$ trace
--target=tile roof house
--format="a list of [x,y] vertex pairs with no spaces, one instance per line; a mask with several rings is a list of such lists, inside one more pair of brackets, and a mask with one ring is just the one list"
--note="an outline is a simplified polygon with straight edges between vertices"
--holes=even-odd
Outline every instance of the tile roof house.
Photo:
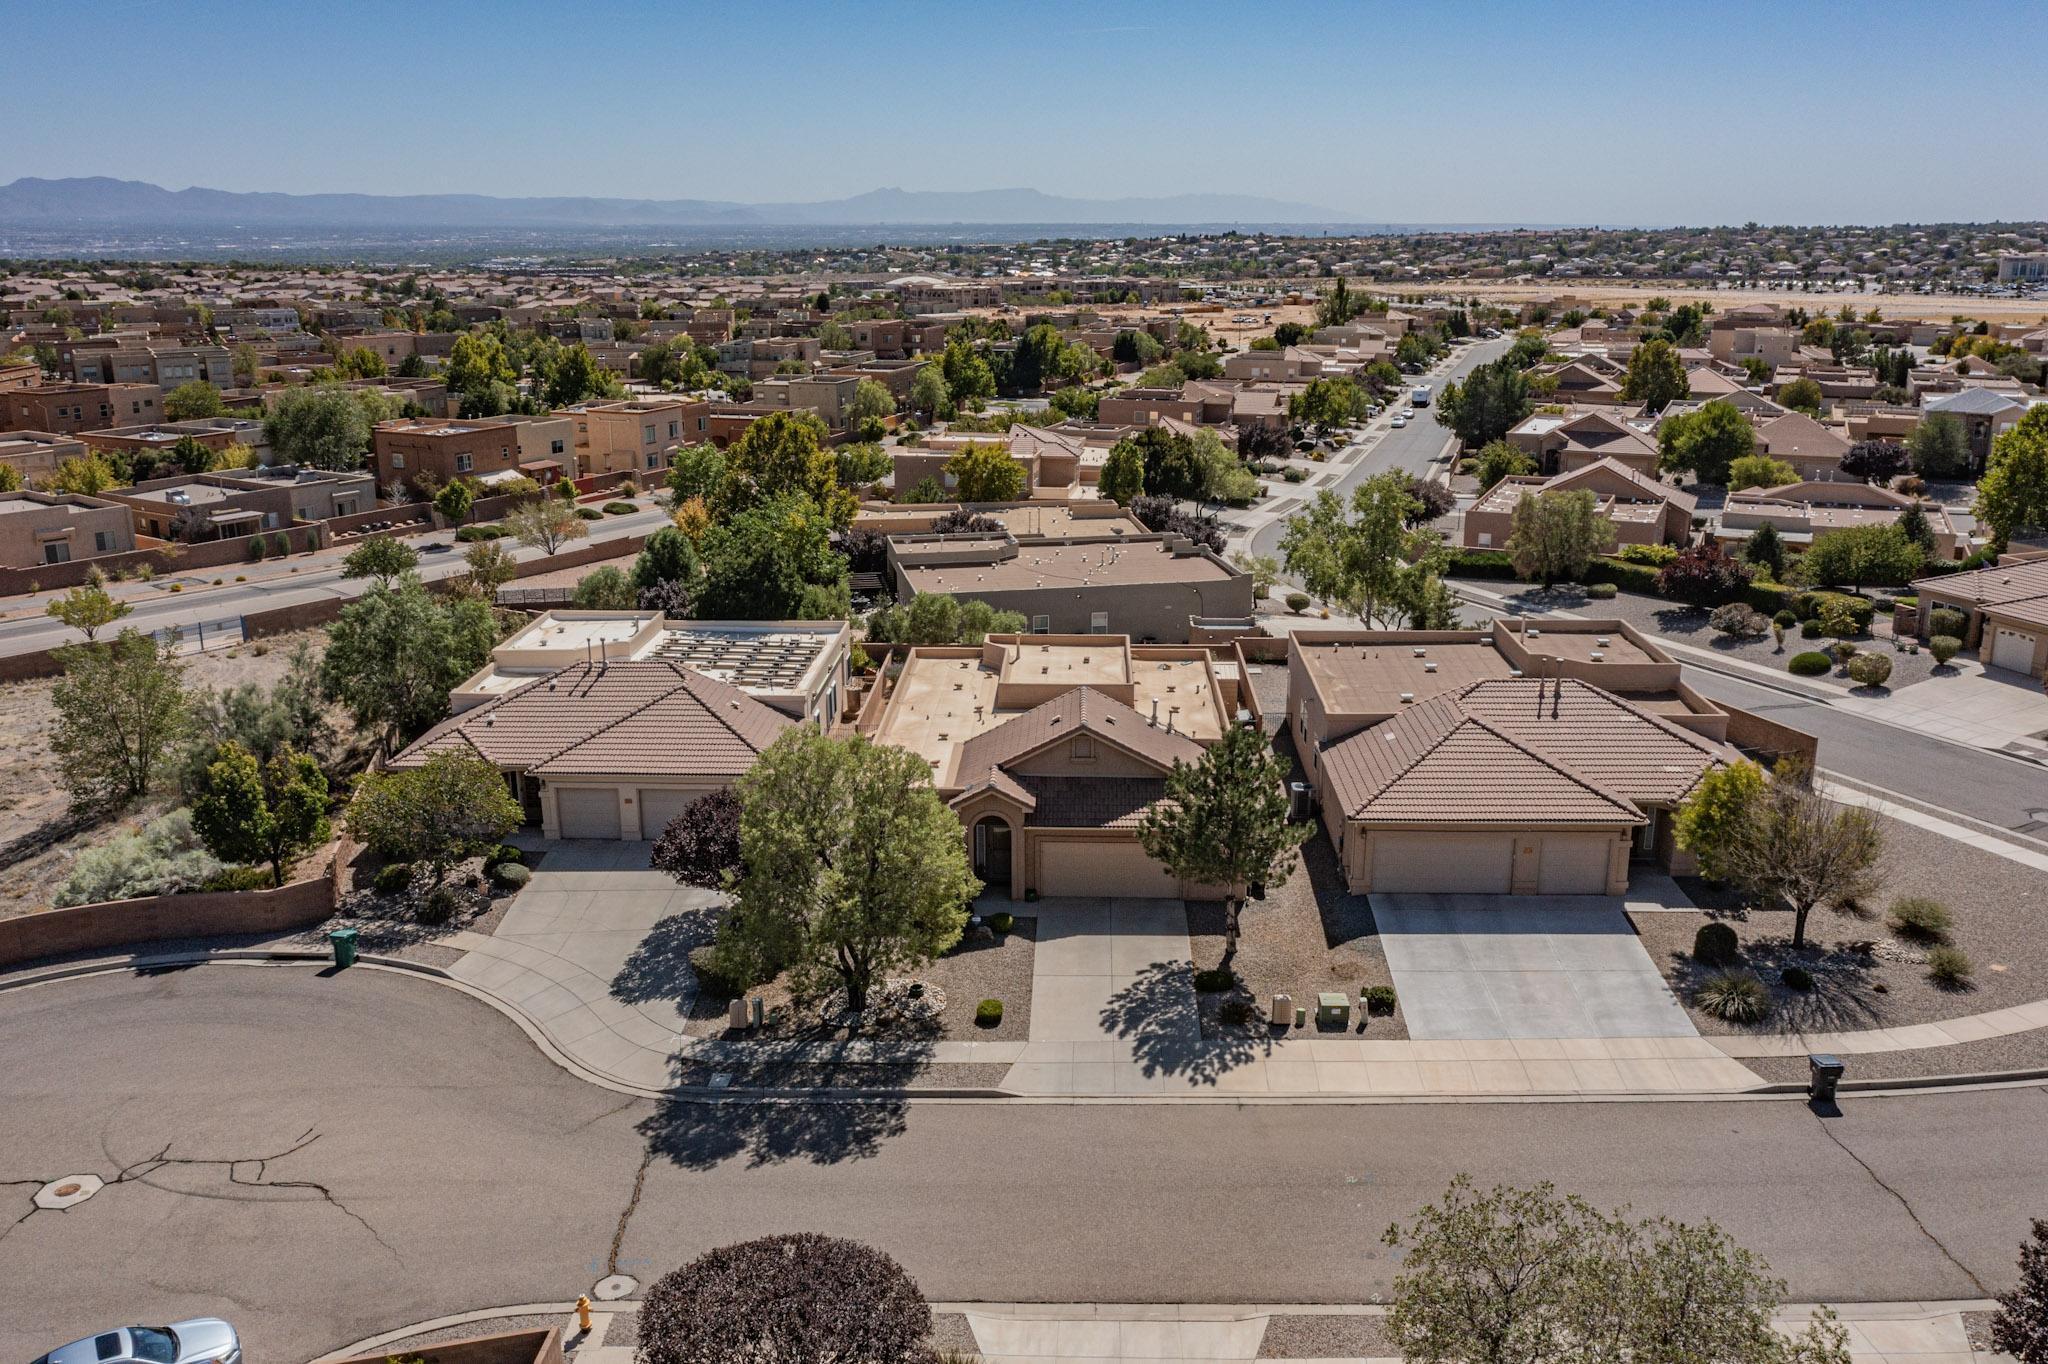
[[1465,512],[1462,522],[1462,543],[1469,548],[1504,548],[1511,532],[1514,508],[1525,498],[1556,492],[1586,491],[1594,494],[1599,514],[1614,527],[1617,544],[1683,544],[1689,539],[1697,497],[1611,458],[1604,458],[1552,477],[1516,476],[1505,478],[1488,490]]
[[1757,452],[1791,465],[1802,480],[1811,480],[1839,473],[1841,459],[1848,453],[1851,443],[1833,429],[1800,412],[1787,412],[1756,423]]
[[1502,622],[1478,632],[1298,632],[1290,638],[1290,727],[1317,791],[1323,822],[1353,893],[1620,894],[1626,890],[1632,861],[1649,859],[1683,871],[1690,858],[1674,844],[1672,814],[1707,771],[1736,757],[1724,739],[1731,714],[1685,688],[1676,665],[1620,622]]
[[1924,638],[1932,633],[1932,611],[1945,608],[1965,613],[1964,645],[1977,647],[1981,660],[1990,668],[2024,677],[2048,678],[2048,554],[2037,552],[2029,555],[2004,554],[1996,564],[1975,571],[1921,579],[1912,585],[1920,600],[1918,633]]
[[416,768],[441,751],[480,755],[503,771],[529,817],[550,838],[651,839],[695,799],[731,784],[794,720],[735,687],[669,661],[648,660],[573,664],[441,722],[389,762],[393,769]]
[[1654,422],[1619,410],[1595,408],[1562,414],[1537,412],[1509,431],[1507,441],[1537,461],[1540,471],[1546,474],[1571,471],[1603,459],[1612,459],[1640,473],[1655,476],[1660,458]]

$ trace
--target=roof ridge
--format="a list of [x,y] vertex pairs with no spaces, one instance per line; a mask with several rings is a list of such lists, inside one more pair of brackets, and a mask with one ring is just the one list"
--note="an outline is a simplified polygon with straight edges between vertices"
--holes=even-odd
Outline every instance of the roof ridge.
[[1519,739],[1480,717],[1459,709],[1466,720],[1581,786],[1604,800],[1640,817],[1643,812],[1633,802],[1593,780],[1539,744]]
[[[1413,709],[1350,735],[1326,747],[1324,751],[1329,752],[1418,715],[1427,715],[1433,710],[1449,710],[1455,718],[1452,724],[1438,733],[1434,739],[1396,769],[1384,782],[1380,783],[1365,803],[1369,803],[1414,769],[1425,758],[1435,751],[1448,736],[1456,731],[1462,719],[1470,718],[1457,701],[1467,687],[1433,697]],[[1346,817],[1355,817],[1358,811],[1350,811]]]

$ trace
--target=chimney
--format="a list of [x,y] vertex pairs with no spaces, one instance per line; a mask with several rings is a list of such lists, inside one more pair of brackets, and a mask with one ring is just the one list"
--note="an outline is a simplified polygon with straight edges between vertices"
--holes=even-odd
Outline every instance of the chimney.
[[1158,724],[1159,698],[1155,696],[1152,698],[1150,722],[1155,728]]

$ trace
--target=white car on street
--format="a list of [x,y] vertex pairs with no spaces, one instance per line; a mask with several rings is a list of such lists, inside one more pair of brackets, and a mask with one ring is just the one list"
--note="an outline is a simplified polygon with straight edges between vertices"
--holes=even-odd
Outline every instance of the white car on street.
[[1397,413],[1391,421],[1391,428],[1404,428],[1407,424],[1407,417]]

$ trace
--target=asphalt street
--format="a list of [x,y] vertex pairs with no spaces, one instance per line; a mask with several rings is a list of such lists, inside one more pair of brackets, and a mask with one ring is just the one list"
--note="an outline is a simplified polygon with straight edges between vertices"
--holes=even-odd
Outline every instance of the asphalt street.
[[[658,1105],[586,1085],[545,1061],[510,1022],[468,997],[421,979],[363,968],[326,978],[302,967],[209,966],[170,974],[100,976],[0,994],[0,1055],[6,1058],[0,1157],[0,1352],[24,1357],[112,1324],[221,1313],[242,1327],[252,1360],[302,1360],[385,1329],[469,1308],[571,1298],[613,1267],[646,1280],[709,1247],[766,1232],[808,1228],[862,1238],[892,1252],[935,1300],[1360,1301],[1385,1293],[1397,1267],[1377,1238],[1465,1170],[1483,1181],[1554,1181],[1601,1204],[1717,1221],[1771,1262],[1797,1301],[1973,1298],[2005,1282],[2048,1167],[2048,1092],[2038,1087],[1893,1097],[1848,1096],[1844,1115],[1821,1119],[1799,1101],[1348,1106],[968,1103]],[[30,1211],[38,1183],[87,1172],[109,1186],[68,1213]]]
[[[119,625],[148,633],[174,627],[188,629],[203,621],[211,630],[215,622],[234,619],[245,613],[271,610],[327,598],[360,596],[368,581],[342,579],[340,565],[346,549],[333,549],[288,561],[300,571],[287,574],[269,563],[263,576],[242,584],[193,588],[193,582],[208,583],[215,577],[233,578],[240,570],[234,565],[160,577],[147,587],[132,587],[122,594],[134,609]],[[77,642],[79,633],[37,612],[0,623],[0,657]],[[572,544],[598,543],[648,533],[667,523],[667,514],[656,507],[591,523],[588,538]],[[447,551],[425,556],[420,567],[421,576],[429,581],[466,572],[460,543]],[[546,557],[540,550],[520,547],[506,540],[506,548],[520,561]],[[453,543],[453,532],[410,538],[415,547],[434,542]],[[188,584],[185,591],[172,596],[167,588],[173,581]]]
[[[1351,460],[1340,477],[1328,487],[1342,497],[1369,478],[1396,468],[1420,474],[1443,452],[1452,434],[1434,420],[1434,408],[1417,408],[1415,417],[1402,429],[1385,429],[1362,457],[1347,449],[1338,458]],[[1403,404],[1406,393],[1418,384],[1427,383],[1436,391],[1505,353],[1512,344],[1511,337],[1476,343],[1461,350],[1450,367],[1429,375],[1404,377]],[[1285,522],[1281,519],[1259,529],[1251,536],[1251,553],[1277,556]]]

